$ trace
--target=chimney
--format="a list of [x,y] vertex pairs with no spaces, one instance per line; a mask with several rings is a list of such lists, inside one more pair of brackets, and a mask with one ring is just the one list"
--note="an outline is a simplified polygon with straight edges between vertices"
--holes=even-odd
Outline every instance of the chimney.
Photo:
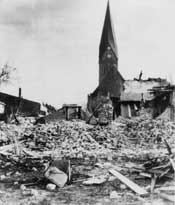
[[19,88],[19,96],[17,97],[21,98],[22,96],[22,90],[23,89]]

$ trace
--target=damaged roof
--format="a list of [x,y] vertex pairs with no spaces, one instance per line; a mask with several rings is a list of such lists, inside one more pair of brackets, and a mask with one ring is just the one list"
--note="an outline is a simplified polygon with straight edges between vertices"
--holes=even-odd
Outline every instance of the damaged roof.
[[153,94],[147,93],[149,92],[137,93],[133,92],[125,93],[125,92],[121,94],[121,101],[141,101],[142,99],[142,95],[143,97],[143,99],[147,101],[149,101],[153,99],[154,98]]
[[152,79],[154,80],[140,80],[142,81],[134,80],[126,80],[124,84],[124,91],[121,95],[121,101],[141,101],[142,99],[142,95],[144,100],[149,101],[153,99],[154,97],[154,96],[151,92],[150,94],[150,90],[154,87],[165,85],[166,85],[170,84],[164,79],[160,80]]
[[18,96],[11,95],[4,93],[0,92],[0,101],[6,104],[7,108],[11,111],[12,107],[15,112],[18,108],[21,114],[22,113],[26,115],[24,116],[37,116],[39,114],[41,105],[40,104],[40,103],[33,101],[22,98],[16,97]]

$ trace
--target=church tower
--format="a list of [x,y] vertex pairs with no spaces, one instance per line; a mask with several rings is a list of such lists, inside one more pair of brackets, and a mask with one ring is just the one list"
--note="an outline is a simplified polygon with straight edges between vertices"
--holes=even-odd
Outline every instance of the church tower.
[[100,45],[99,50],[99,86],[105,78],[108,73],[112,71],[113,72],[115,73],[118,69],[118,54],[114,31],[111,17],[109,1],[108,1],[105,18],[103,28]]
[[120,96],[124,89],[124,79],[120,73],[118,69],[118,54],[114,31],[111,17],[109,1],[108,1],[105,18],[102,33],[99,49],[99,84],[97,88],[88,97],[88,107],[89,111],[94,111],[102,98],[109,98],[111,99],[114,110],[114,115],[116,116],[120,115]]

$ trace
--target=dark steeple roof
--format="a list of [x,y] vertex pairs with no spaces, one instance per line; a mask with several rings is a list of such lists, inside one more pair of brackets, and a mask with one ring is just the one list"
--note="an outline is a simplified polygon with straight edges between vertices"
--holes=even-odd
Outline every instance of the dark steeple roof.
[[101,39],[99,53],[99,58],[101,59],[102,56],[107,48],[107,46],[110,46],[116,56],[116,58],[118,58],[118,54],[116,42],[115,37],[115,33],[114,33],[112,21],[110,12],[110,8],[109,1],[108,1],[106,13],[103,29]]

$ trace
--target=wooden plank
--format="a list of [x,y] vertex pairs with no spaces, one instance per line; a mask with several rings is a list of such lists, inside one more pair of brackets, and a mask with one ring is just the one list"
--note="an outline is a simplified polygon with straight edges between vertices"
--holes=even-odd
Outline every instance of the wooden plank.
[[113,169],[110,169],[109,172],[115,176],[123,183],[133,190],[133,191],[142,196],[145,195],[149,194],[148,193],[147,191],[138,185],[134,182],[129,179],[117,171]]
[[152,178],[151,179],[151,188],[150,189],[151,193],[153,193],[156,183],[157,178],[156,174],[153,174]]
[[120,167],[112,164],[108,162],[102,164],[100,163],[96,163],[95,166],[99,167],[103,169],[104,169],[104,168],[108,170],[109,169],[114,169],[118,171],[122,171],[120,170],[124,169]]
[[34,151],[31,151],[26,148],[23,147],[22,150],[25,154],[33,158],[41,158],[41,155],[38,153]]
[[175,203],[175,196],[169,195],[163,193],[159,193],[158,196],[162,198],[171,202]]
[[5,145],[0,147],[0,153],[3,154],[5,153],[5,156],[8,151],[13,151],[14,147],[14,144],[9,144],[11,145]]
[[102,184],[107,181],[107,179],[105,175],[104,176],[102,175],[103,176],[92,177],[83,182],[84,185],[97,185]]
[[160,178],[166,175],[166,173],[167,175],[170,170],[170,168],[166,169],[165,171],[160,174],[159,178]]
[[170,155],[169,159],[170,161],[174,171],[175,171],[175,163],[172,156],[173,153],[171,148],[167,141],[165,139],[164,141],[166,146],[169,154]]
[[156,189],[159,191],[175,191],[175,186],[168,186],[166,187],[162,187]]
[[170,157],[170,161],[172,165],[174,171],[175,173],[175,163],[173,159],[171,158]]
[[71,169],[70,160],[68,160],[68,180],[69,184],[71,180]]
[[165,144],[168,152],[170,156],[172,153],[172,151],[170,146],[166,139],[164,139]]
[[139,174],[139,175],[144,177],[151,178],[151,174],[143,172],[142,172],[140,173]]

